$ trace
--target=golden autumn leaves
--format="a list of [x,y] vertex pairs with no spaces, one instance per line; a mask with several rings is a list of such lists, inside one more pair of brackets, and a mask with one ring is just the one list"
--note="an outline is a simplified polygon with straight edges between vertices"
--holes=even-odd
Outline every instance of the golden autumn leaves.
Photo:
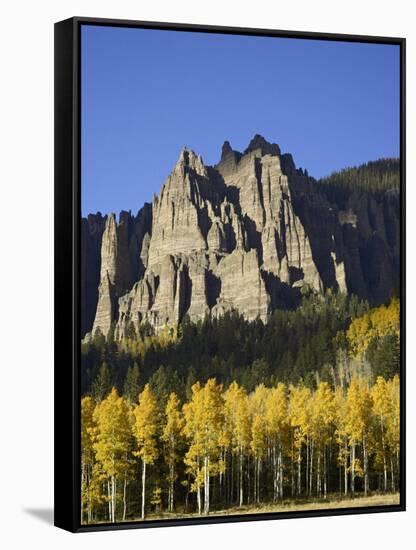
[[393,299],[387,307],[383,305],[373,309],[364,315],[353,320],[348,328],[346,336],[350,346],[350,351],[352,356],[363,356],[365,353],[371,341],[375,338],[381,338],[389,334],[393,334],[399,337],[400,331],[400,303],[398,299]]
[[[226,389],[214,379],[193,385],[191,398],[182,405],[175,393],[171,393],[162,411],[148,384],[141,392],[137,404],[120,397],[114,388],[98,405],[88,396],[82,399],[81,439],[82,455],[82,522],[108,521],[113,522],[138,517],[145,518],[150,506],[172,512],[208,514],[213,503],[218,507],[241,506],[248,503],[258,505],[268,501],[278,502],[285,498],[325,498],[329,493],[340,492],[354,496],[359,481],[359,491],[367,494],[369,490],[397,491],[400,471],[400,382],[397,376],[387,381],[380,376],[372,386],[366,379],[353,378],[349,386],[333,388],[326,382],[321,382],[314,391],[302,385],[290,386],[280,383],[270,388],[260,384],[250,395],[234,381]],[[193,495],[194,500],[189,507],[188,499]]]

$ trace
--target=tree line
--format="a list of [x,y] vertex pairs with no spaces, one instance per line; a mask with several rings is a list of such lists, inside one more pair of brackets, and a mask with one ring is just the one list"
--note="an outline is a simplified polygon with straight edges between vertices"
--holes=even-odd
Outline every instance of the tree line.
[[269,388],[260,383],[251,394],[234,381],[226,388],[214,379],[192,385],[192,397],[182,404],[174,391],[161,403],[147,384],[136,401],[119,395],[115,387],[98,403],[89,396],[84,396],[81,403],[82,467],[82,521],[86,523],[103,521],[114,522],[137,518],[145,519],[147,513],[209,514],[212,506],[216,509],[281,501],[286,498],[298,499],[305,498],[325,499],[329,494],[356,495],[357,491],[366,495],[371,491],[397,491],[400,480],[400,379],[396,376],[388,381],[379,376],[372,386],[365,378],[353,378],[348,387],[332,389],[327,382],[321,382],[314,391],[303,385],[286,385],[281,383]]
[[361,165],[347,168],[331,174],[316,181],[317,186],[330,202],[338,205],[343,209],[348,198],[353,192],[362,191],[378,195],[390,190],[399,190],[400,186],[400,158],[383,158],[378,160],[369,162]]
[[266,325],[260,320],[249,322],[237,312],[230,312],[219,319],[207,319],[194,323],[186,319],[178,326],[167,327],[156,335],[151,326],[140,326],[141,334],[131,333],[128,338],[119,341],[96,334],[94,339],[82,345],[81,378],[82,394],[89,394],[99,399],[115,385],[120,394],[137,395],[147,382],[158,398],[174,390],[182,401],[190,398],[192,385],[197,381],[204,383],[211,377],[227,386],[234,380],[249,393],[261,382],[270,387],[282,381],[288,385],[301,383],[314,390],[318,381],[326,381],[332,385],[348,384],[353,375],[364,375],[374,380],[378,375],[388,379],[399,373],[400,340],[399,335],[400,315],[399,302],[396,298],[388,305],[369,310],[368,304],[354,297],[328,292],[324,297],[313,295],[305,297],[295,311],[276,310]]

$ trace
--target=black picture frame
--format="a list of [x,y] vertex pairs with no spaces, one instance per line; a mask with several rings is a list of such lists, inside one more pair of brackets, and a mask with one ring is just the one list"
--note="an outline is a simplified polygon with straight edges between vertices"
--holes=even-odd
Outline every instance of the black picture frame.
[[[72,532],[78,532],[249,521],[403,511],[406,509],[406,400],[405,355],[406,337],[405,282],[405,181],[406,177],[405,146],[405,104],[406,40],[400,38],[246,28],[79,17],[74,17],[55,24],[55,266],[55,368],[54,372],[55,410],[55,474],[54,483],[55,515],[54,522],[56,526]],[[191,518],[174,520],[149,520],[145,522],[129,522],[113,524],[81,525],[79,508],[80,502],[80,386],[79,373],[80,351],[80,222],[81,218],[80,197],[80,79],[81,25],[92,25],[161,30],[309,39],[314,40],[357,42],[400,45],[400,125],[401,207],[401,271],[400,275],[401,287],[400,297],[401,305],[401,455],[400,504],[365,507]]]

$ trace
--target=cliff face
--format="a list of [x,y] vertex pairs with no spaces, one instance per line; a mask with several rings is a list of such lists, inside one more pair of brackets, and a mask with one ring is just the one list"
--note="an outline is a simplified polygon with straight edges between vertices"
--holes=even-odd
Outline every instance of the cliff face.
[[176,165],[151,205],[145,205],[136,217],[123,211],[118,221],[113,214],[106,217],[92,216],[84,221],[83,254],[83,310],[85,314],[83,333],[100,329],[106,336],[113,323],[116,338],[122,338],[133,324],[137,331],[141,322],[147,321],[157,329],[168,323],[178,323],[186,313],[193,320],[202,319],[206,315],[219,316],[231,309],[237,309],[248,319],[260,318],[266,322],[273,309],[297,305],[304,286],[321,293],[328,289],[353,293],[374,303],[385,301],[399,284],[399,196],[393,192],[374,195],[361,191],[351,193],[343,209],[329,202],[306,172],[296,169],[291,155],[281,154],[279,147],[256,135],[243,153],[233,151],[229,143],[224,143],[220,162],[214,167],[205,166],[200,156],[185,148],[181,153]]
[[[99,279],[97,300],[93,324],[86,330],[92,330],[94,334],[98,327],[106,336],[111,326],[118,318],[118,300],[130,290],[135,281],[141,278],[146,270],[147,262],[147,252],[151,228],[151,208],[150,204],[145,204],[136,217],[132,216],[130,212],[121,212],[118,222],[112,213],[106,217],[100,245]],[[85,297],[86,302],[88,298],[88,293]]]

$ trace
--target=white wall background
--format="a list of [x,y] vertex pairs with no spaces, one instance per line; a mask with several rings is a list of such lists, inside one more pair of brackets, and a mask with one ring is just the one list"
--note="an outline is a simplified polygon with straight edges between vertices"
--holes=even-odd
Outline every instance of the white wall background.
[[246,548],[349,548],[409,548],[415,532],[415,440],[414,436],[416,376],[414,346],[408,345],[408,512],[344,517],[277,521],[72,535],[51,526],[53,499],[53,170],[53,22],[75,15],[313,31],[400,36],[407,36],[408,70],[407,76],[408,162],[407,196],[408,220],[408,342],[415,338],[413,314],[416,306],[415,286],[412,275],[415,258],[412,245],[416,237],[416,29],[409,0],[351,0],[340,2],[320,0],[266,1],[211,0],[203,2],[187,0],[155,0],[145,3],[122,0],[49,0],[29,1],[15,0],[2,4],[0,87],[0,125],[1,131],[0,198],[0,330],[1,338],[0,361],[0,494],[0,546],[5,549],[22,547],[67,548],[90,548],[92,544],[103,549],[124,546],[144,548],[223,548],[227,546]]

